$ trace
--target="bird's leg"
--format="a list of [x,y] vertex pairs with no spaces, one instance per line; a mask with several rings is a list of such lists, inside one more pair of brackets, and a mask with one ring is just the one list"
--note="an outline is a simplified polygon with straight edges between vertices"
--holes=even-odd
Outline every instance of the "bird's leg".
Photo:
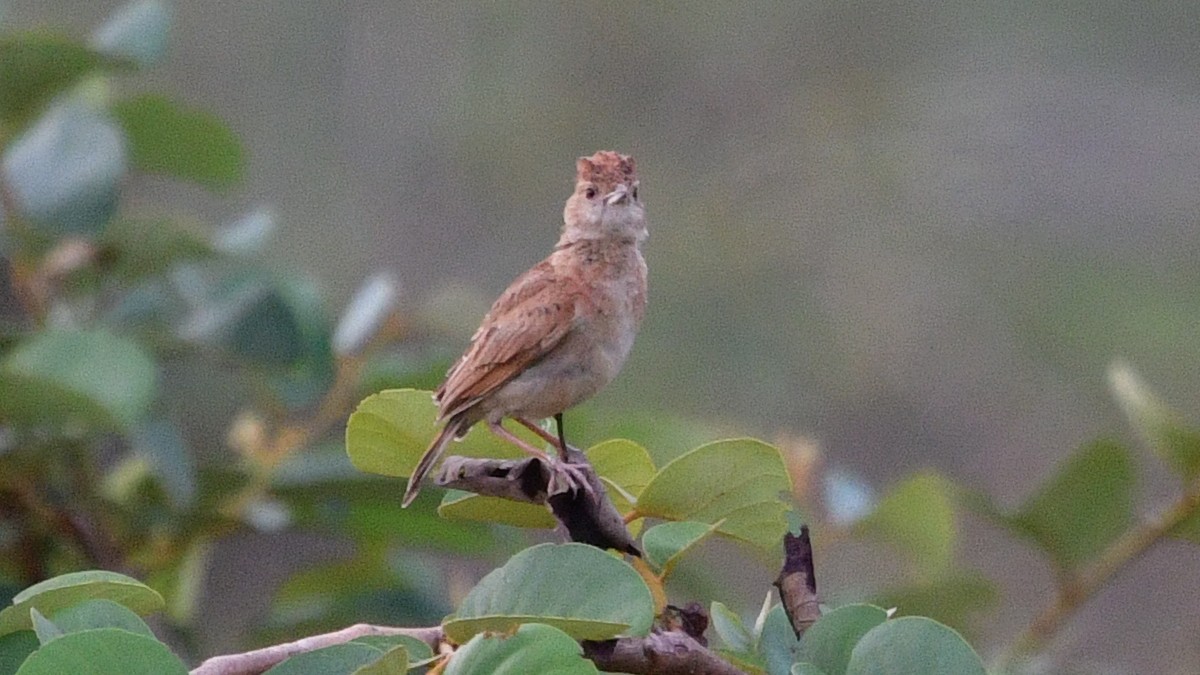
[[561,437],[557,438],[552,435],[532,421],[523,417],[513,417],[517,422],[529,429],[545,441],[561,450],[561,459],[556,458],[541,450],[535,448],[510,432],[498,423],[488,422],[489,428],[498,436],[516,445],[527,452],[545,460],[552,473],[562,474],[572,489],[581,489],[588,494],[594,497],[596,493],[588,479],[588,473],[577,465],[569,461],[565,450],[566,446]]
[[[525,417],[514,417],[513,419],[523,426],[527,428],[549,444],[559,449],[559,439],[549,433],[535,422]],[[565,452],[560,449],[560,454],[565,458]]]
[[[533,446],[526,441],[517,436],[505,428],[498,422],[487,421],[487,424],[492,433],[518,447],[522,450],[540,459],[547,460],[553,462],[554,458],[544,451]],[[531,425],[525,420],[519,418],[515,418],[519,422],[530,427],[532,429],[537,428],[536,425]],[[546,434],[545,430],[539,430],[542,434]]]
[[564,461],[568,460],[567,444],[565,438],[563,415],[561,412],[554,416],[558,433],[559,446],[560,456]]

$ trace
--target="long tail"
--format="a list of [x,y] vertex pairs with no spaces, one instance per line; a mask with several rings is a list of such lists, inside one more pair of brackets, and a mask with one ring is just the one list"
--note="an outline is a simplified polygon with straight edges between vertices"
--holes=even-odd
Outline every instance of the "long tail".
[[463,419],[459,417],[454,417],[443,427],[420,459],[408,481],[402,502],[402,507],[406,507],[415,499],[421,488],[421,482],[441,456],[449,442],[458,435],[463,424]]

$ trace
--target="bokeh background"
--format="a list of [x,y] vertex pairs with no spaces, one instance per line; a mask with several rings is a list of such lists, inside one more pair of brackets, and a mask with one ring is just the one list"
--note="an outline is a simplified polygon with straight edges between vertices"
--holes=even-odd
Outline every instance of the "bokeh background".
[[[217,112],[230,122],[250,151],[246,187],[231,196],[139,177],[132,198],[221,222],[265,203],[280,215],[269,257],[278,265],[315,269],[333,306],[345,302],[365,273],[389,269],[404,286],[403,302],[450,349],[461,348],[490,299],[553,245],[576,156],[611,148],[636,155],[651,219],[651,307],[630,363],[617,382],[587,407],[596,415],[666,413],[730,433],[813,440],[827,463],[875,488],[930,465],[1009,504],[1017,502],[1071,450],[1098,435],[1129,435],[1105,387],[1106,366],[1121,356],[1185,412],[1200,404],[1200,4],[1189,2],[845,2],[543,3],[253,2],[194,0],[177,3],[169,61],[138,83]],[[1182,543],[1158,546],[1087,607],[1062,641],[1064,651],[1121,673],[1185,672],[1200,659],[1200,559]],[[983,523],[969,522],[962,557],[1004,583],[999,610],[988,616],[985,633],[1001,641],[1027,622],[1050,588],[1050,573],[1032,552]],[[53,25],[84,34],[121,4],[110,0],[13,0],[2,13],[10,26]],[[826,567],[824,588],[852,586],[861,570],[850,551]],[[1144,463],[1145,509],[1171,483],[1159,465]],[[240,552],[256,568],[273,554],[263,547]]]

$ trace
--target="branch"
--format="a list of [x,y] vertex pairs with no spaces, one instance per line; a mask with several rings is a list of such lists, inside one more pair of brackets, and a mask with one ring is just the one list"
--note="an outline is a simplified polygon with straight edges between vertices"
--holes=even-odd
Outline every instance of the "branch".
[[620,638],[599,642],[583,641],[584,656],[595,663],[599,670],[628,673],[632,675],[744,675],[743,672],[700,644],[696,639],[684,632],[668,631],[651,634],[644,638]]
[[439,646],[446,641],[441,626],[421,628],[404,628],[358,624],[334,632],[311,636],[293,642],[276,645],[244,653],[218,656],[208,659],[191,671],[189,675],[259,675],[277,664],[294,655],[334,645],[345,643],[360,637],[372,635],[406,635],[425,642],[437,653]]
[[785,560],[779,576],[773,584],[778,588],[783,606],[797,638],[801,638],[804,632],[821,617],[820,598],[817,593],[813,556],[808,526],[803,524],[799,537],[787,532],[784,539]]
[[1200,480],[1195,480],[1181,496],[1167,508],[1141,524],[1126,531],[1085,568],[1061,584],[1053,602],[1041,611],[1000,660],[1003,664],[1018,655],[1038,651],[1051,641],[1076,611],[1112,578],[1200,509]]
[[603,485],[583,453],[576,448],[568,447],[570,465],[584,474],[591,491],[584,490],[550,493],[551,471],[541,460],[532,457],[521,461],[466,458],[455,456],[447,457],[434,481],[438,485],[467,491],[477,494],[528,503],[547,505],[573,541],[589,544],[604,549],[610,548],[637,556],[641,555],[620,514],[607,496]]

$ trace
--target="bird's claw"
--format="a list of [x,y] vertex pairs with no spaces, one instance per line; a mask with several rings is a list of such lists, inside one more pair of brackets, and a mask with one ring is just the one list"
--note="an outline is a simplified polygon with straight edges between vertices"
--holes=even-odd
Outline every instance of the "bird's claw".
[[547,491],[552,495],[567,492],[577,493],[581,490],[594,500],[597,496],[590,480],[590,473],[580,465],[554,458],[548,458],[551,476]]

